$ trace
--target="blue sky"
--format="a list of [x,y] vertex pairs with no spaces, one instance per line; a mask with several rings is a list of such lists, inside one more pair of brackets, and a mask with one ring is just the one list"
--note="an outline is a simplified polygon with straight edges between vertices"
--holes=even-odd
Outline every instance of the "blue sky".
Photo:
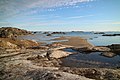
[[29,30],[39,31],[71,31],[75,30],[89,31],[120,31],[120,0],[0,0],[0,27],[6,27],[10,26]]

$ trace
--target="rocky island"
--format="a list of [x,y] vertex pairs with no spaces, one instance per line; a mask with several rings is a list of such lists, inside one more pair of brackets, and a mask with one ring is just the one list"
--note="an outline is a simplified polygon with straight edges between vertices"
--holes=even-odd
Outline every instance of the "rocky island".
[[[61,65],[62,63],[61,58],[64,58],[72,54],[77,54],[77,52],[70,52],[63,50],[66,49],[70,49],[75,50],[79,52],[94,52],[99,51],[104,53],[101,55],[110,56],[110,57],[112,56],[107,53],[112,53],[113,55],[117,54],[119,54],[115,52],[119,52],[120,48],[119,45],[101,46],[95,46],[90,43],[86,40],[80,37],[60,37],[53,40],[66,40],[68,41],[60,42],[56,42],[51,44],[43,45],[45,46],[41,45],[43,42],[38,42],[30,40],[20,40],[16,37],[23,35],[35,35],[30,32],[25,30],[10,27],[4,28],[0,28],[0,80],[119,80],[120,78],[120,72],[119,67],[114,69],[112,68],[95,68],[97,67],[90,68],[82,67],[84,68],[74,67],[66,67]],[[53,33],[56,34],[57,34],[57,32]],[[117,46],[117,48],[114,47]]]

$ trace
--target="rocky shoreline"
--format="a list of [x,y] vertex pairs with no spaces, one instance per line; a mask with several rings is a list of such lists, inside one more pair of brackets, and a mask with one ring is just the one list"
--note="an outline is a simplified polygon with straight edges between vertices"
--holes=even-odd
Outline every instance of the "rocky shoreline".
[[[64,51],[64,49],[68,48],[69,49],[73,49],[80,52],[92,52],[97,51],[106,52],[104,53],[110,52],[116,54],[118,54],[113,52],[119,52],[119,48],[112,47],[116,45],[112,45],[107,47],[97,47],[87,42],[88,41],[79,37],[62,37],[54,39],[56,40],[63,40],[67,39],[69,41],[64,42],[60,42],[54,43],[50,45],[40,46],[43,43],[34,42],[36,41],[25,40],[21,40],[13,39],[14,35],[13,33],[17,33],[18,28],[17,30],[13,30],[17,32],[13,32],[9,35],[13,35],[9,37],[8,36],[8,35],[5,36],[0,38],[0,80],[119,80],[120,78],[120,72],[119,68],[114,69],[100,68],[79,68],[65,67],[61,65],[61,58],[67,57],[68,56],[72,54],[76,54],[78,53]],[[30,34],[30,32],[29,32],[26,34],[22,34],[23,31],[19,30],[22,31],[17,35],[14,36],[24,35],[28,35],[28,33]],[[3,32],[6,33],[6,27],[4,30],[2,27],[1,37],[3,34]],[[8,29],[7,32],[11,31],[12,28],[7,28]],[[106,57],[106,54],[102,54],[105,55]]]

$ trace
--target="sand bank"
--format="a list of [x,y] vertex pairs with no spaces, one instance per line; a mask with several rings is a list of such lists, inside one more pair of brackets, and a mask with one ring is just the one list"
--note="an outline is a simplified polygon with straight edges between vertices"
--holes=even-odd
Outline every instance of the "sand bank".
[[87,40],[80,37],[59,37],[61,38],[57,38],[53,40],[67,40],[69,41],[57,42],[58,43],[59,43],[63,45],[67,45],[75,47],[83,48],[84,47],[90,47],[88,48],[93,47],[95,46],[93,45],[87,41]]

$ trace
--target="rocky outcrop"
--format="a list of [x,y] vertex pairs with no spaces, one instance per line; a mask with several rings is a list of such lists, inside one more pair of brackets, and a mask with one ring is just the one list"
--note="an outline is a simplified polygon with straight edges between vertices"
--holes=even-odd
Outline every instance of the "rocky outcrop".
[[[59,64],[61,63],[60,59],[56,59],[52,58],[50,60],[45,57],[41,57],[40,55],[44,53],[44,51],[40,49],[23,49],[16,51],[16,50],[12,52],[10,50],[6,50],[6,53],[0,55],[0,79],[3,80],[112,80],[119,80],[120,78],[120,70],[118,69],[114,69],[96,68],[80,68],[68,67],[64,67],[61,65]],[[57,51],[56,49],[55,53]]]
[[116,56],[116,54],[111,52],[104,52],[102,53],[101,54],[101,55],[107,57],[111,58],[115,56]]
[[52,34],[65,34],[65,32],[53,32],[51,33],[47,32],[42,33],[44,34],[48,34],[45,36],[52,36]]
[[95,51],[106,52],[110,51],[110,48],[106,47],[98,46],[95,47],[91,50]]
[[101,36],[120,36],[120,34],[104,34]]
[[103,32],[96,32],[93,34],[106,34]]
[[120,70],[118,69],[112,69],[98,68],[74,68],[62,67],[61,70],[67,72],[74,74],[75,74],[87,77],[88,78],[98,80],[119,80],[120,78],[120,71],[119,73]]
[[[60,71],[59,68],[61,66],[57,66],[59,65],[59,59],[58,61],[55,59],[49,60],[44,57],[36,56],[44,52],[41,52],[41,50],[35,51],[37,50],[19,50],[21,51],[11,52],[9,55],[7,51],[6,55],[7,56],[0,58],[0,80],[93,80],[88,78],[87,78],[83,76],[78,75],[69,73],[67,72]],[[0,56],[0,57],[4,55],[5,54],[1,55]]]
[[86,47],[80,48],[72,47],[72,49],[76,50],[76,51],[89,53],[92,52],[109,52],[110,50],[110,48],[106,47],[98,46],[94,46],[96,47]]
[[120,44],[114,44],[107,46],[112,50],[110,51],[118,54],[120,54]]
[[12,49],[19,48],[25,48],[35,46],[39,46],[39,43],[35,41],[27,40],[19,40],[14,37],[16,37],[22,35],[26,35],[31,34],[31,32],[24,30],[16,28],[8,27],[3,27],[1,28],[0,29],[0,47],[5,48],[14,48]]
[[53,32],[50,34],[67,34],[64,32]]
[[26,48],[36,46],[38,46],[43,43],[34,42],[36,41],[26,40],[15,40],[17,39],[14,40],[10,38],[0,38],[0,47],[5,48],[10,48],[8,49],[12,48],[10,49],[21,48]]
[[49,34],[49,32],[45,32],[42,34]]
[[24,35],[31,34],[31,32],[24,30],[16,28],[8,27],[3,27],[1,28],[0,29],[0,37],[5,38],[11,38],[16,37],[20,35]]
[[[26,73],[26,77],[28,77],[29,79],[36,80],[91,80],[93,79],[86,78],[82,76],[77,75],[68,73],[66,72],[59,72],[61,71],[57,72],[53,71],[41,70],[31,70],[33,71],[29,71]],[[29,77],[30,77],[31,78],[29,78]]]
[[7,41],[0,40],[0,47],[5,48],[15,48],[13,49],[17,48],[17,45]]
[[52,36],[52,34],[48,34],[45,36]]

